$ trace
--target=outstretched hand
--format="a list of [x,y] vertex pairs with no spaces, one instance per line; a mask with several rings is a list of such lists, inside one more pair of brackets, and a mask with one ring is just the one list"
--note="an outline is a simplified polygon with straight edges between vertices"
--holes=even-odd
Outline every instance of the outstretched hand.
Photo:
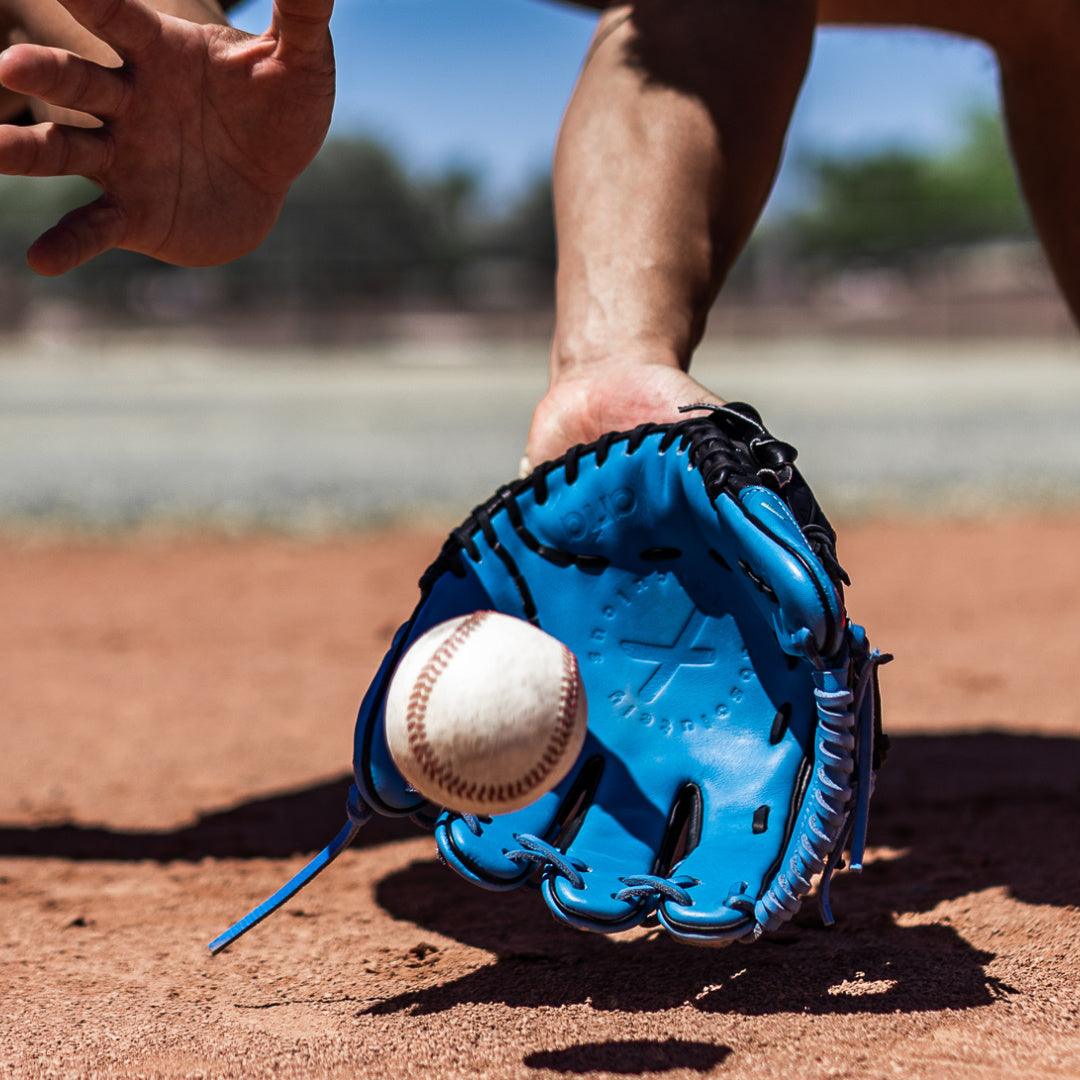
[[259,37],[218,25],[202,25],[158,13],[138,0],[59,0],[77,21],[115,50],[123,62],[120,68],[103,67],[63,50],[35,45],[15,45],[0,55],[0,83],[16,92],[99,118],[102,127],[84,128],[48,123],[30,127],[0,126],[0,174],[33,176],[82,175],[99,184],[104,192],[98,200],[69,214],[34,243],[27,254],[30,267],[45,276],[65,273],[113,247],[136,251],[179,266],[217,265],[257,248],[276,221],[288,189],[322,146],[332,113],[335,83],[333,50],[328,25],[334,0],[275,0],[271,27]]
[[559,456],[576,443],[591,443],[607,432],[628,430],[644,423],[666,423],[686,418],[678,412],[679,406],[700,403],[722,404],[722,400],[680,369],[664,365],[613,361],[591,365],[556,377],[535,410],[527,442],[526,461],[531,468]]

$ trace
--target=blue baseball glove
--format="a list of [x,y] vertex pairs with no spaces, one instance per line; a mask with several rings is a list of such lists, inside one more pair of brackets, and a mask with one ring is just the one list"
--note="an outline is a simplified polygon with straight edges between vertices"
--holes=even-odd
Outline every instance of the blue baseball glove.
[[[509,890],[534,883],[554,917],[575,927],[608,933],[655,921],[681,942],[711,945],[755,938],[792,918],[818,875],[825,921],[830,877],[848,848],[852,868],[860,868],[874,778],[883,754],[875,669],[888,658],[870,650],[864,631],[846,617],[834,533],[795,466],[795,449],[771,436],[751,406],[689,407],[687,420],[607,435],[502,488],[450,534],[439,557],[421,578],[421,602],[396,637],[359,710],[348,824],[330,846],[278,893],[210,945],[215,952],[276,908],[331,861],[372,813],[410,815],[433,825],[440,857],[462,876],[489,890]],[[396,664],[414,639],[447,618],[490,609],[528,620],[561,640],[577,655],[589,702],[588,735],[579,759],[560,785],[522,810],[490,818],[456,814],[425,805],[401,777],[388,754],[383,725],[384,698]]]

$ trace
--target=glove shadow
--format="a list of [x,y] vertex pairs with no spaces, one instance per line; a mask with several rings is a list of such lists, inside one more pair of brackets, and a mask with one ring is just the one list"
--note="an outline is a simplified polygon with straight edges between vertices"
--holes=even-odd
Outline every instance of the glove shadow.
[[810,912],[798,916],[790,928],[750,949],[688,950],[659,936],[637,933],[631,941],[570,932],[536,916],[538,898],[527,893],[500,897],[498,905],[433,862],[417,862],[377,883],[376,899],[390,915],[495,955],[498,961],[447,984],[402,994],[368,1008],[371,1014],[440,1012],[463,1003],[505,1003],[520,1007],[589,1002],[595,1009],[652,1012],[688,1002],[705,1012],[856,1014],[977,1008],[1011,991],[986,973],[995,954],[972,947],[952,925],[900,926],[893,914],[924,913],[952,899],[1004,887],[1017,902],[1035,905],[1073,906],[1080,884],[1074,859],[1055,838],[1080,827],[1080,796],[1073,779],[1080,774],[1080,739],[982,733],[967,735],[912,735],[895,737],[889,767],[881,773],[875,817],[875,841],[894,856],[875,861],[865,878],[846,877],[837,888],[840,923],[831,930],[822,929]]

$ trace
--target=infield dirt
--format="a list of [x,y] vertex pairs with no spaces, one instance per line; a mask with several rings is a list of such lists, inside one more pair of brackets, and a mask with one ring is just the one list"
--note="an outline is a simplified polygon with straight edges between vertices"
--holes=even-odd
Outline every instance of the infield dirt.
[[396,624],[413,606],[416,577],[439,545],[434,532],[392,532],[321,541],[178,539],[0,544],[0,636],[4,779],[0,789],[0,995],[0,1075],[524,1077],[653,1075],[767,1077],[1075,1077],[1080,1075],[1080,588],[1080,518],[972,523],[872,523],[843,529],[840,552],[855,581],[849,607],[899,659],[883,673],[887,724],[895,743],[875,801],[873,857],[863,878],[841,877],[833,892],[840,925],[825,931],[810,910],[775,940],[717,951],[685,949],[644,930],[613,941],[556,926],[535,894],[489,895],[436,864],[431,839],[407,824],[373,823],[360,844],[287,909],[218,959],[207,956],[204,942],[283,880],[340,825],[355,706]]

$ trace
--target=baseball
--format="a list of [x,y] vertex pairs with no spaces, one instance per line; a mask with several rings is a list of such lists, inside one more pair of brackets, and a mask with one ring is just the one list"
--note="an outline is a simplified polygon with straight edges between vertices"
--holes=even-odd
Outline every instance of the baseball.
[[432,802],[462,813],[497,814],[522,808],[555,786],[567,773],[581,750],[587,727],[587,701],[575,656],[559,641],[523,620],[490,611],[482,611],[443,622],[417,639],[399,663],[387,694],[385,716],[386,737],[393,759],[408,783]]

